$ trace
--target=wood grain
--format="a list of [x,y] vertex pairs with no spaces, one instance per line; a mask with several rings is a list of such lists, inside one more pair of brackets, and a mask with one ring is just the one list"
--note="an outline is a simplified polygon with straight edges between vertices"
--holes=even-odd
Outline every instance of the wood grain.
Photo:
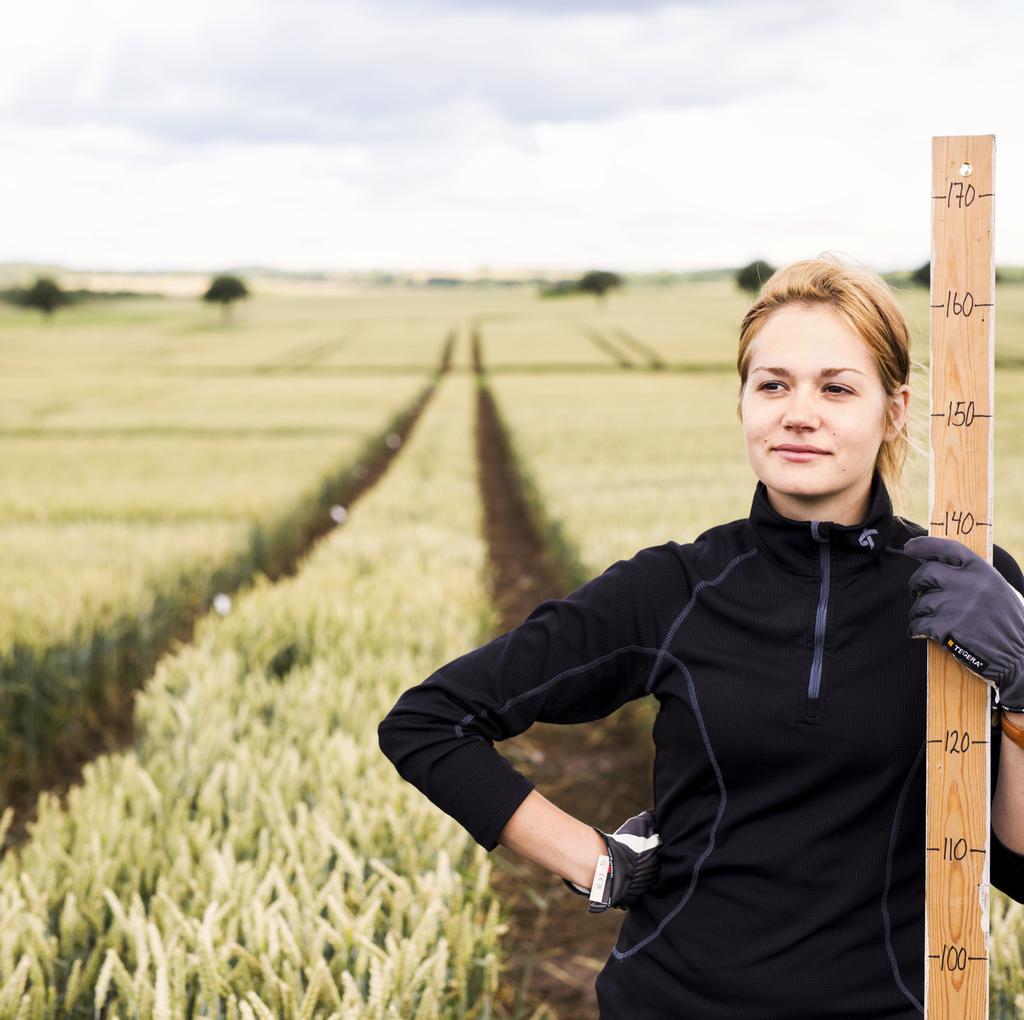
[[[991,563],[993,536],[994,294],[993,222],[995,136],[934,136],[932,154],[932,238],[930,342],[930,534],[958,540]],[[937,642],[928,641],[925,1011],[928,1020],[988,1017],[990,755],[989,751],[989,688]]]

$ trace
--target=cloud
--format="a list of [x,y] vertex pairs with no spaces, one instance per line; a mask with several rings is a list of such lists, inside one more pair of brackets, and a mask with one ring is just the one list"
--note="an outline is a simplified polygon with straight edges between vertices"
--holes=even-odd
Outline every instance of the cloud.
[[[35,257],[82,265],[174,267],[262,263],[292,268],[420,265],[456,269],[480,264],[643,267],[735,264],[762,255],[774,261],[835,247],[883,266],[919,264],[927,256],[929,203],[914,198],[926,185],[931,134],[996,132],[1000,137],[998,180],[1012,180],[1024,173],[1017,98],[1024,83],[1015,46],[1024,18],[1008,0],[836,3],[808,4],[777,0],[631,6],[574,3],[543,11],[531,3],[377,3],[247,0],[139,6],[135,0],[96,0],[89,5],[37,0],[0,39],[0,148],[5,153],[0,258]],[[1024,262],[1024,203],[1007,187],[999,193],[997,255]]]
[[229,141],[340,142],[422,134],[417,125],[467,101],[488,108],[512,124],[606,119],[642,109],[721,105],[765,89],[800,82],[800,72],[763,49],[764,37],[792,25],[793,5],[735,3],[742,16],[731,20],[710,4],[666,5],[562,4],[557,18],[533,5],[380,5],[307,3],[284,5],[261,3],[213,5],[192,18],[151,20],[149,7],[122,10],[116,33],[87,24],[84,40],[56,39],[51,59],[40,59],[0,93],[0,117],[23,125],[115,124],[174,143],[190,145]]
[[[558,17],[575,13],[652,11],[666,7],[684,5],[672,0],[518,0],[515,9],[536,11],[547,17]],[[509,0],[443,0],[434,6],[457,9],[478,10],[482,8],[493,8],[510,9]],[[685,5],[698,6],[728,3],[730,0],[685,0]]]

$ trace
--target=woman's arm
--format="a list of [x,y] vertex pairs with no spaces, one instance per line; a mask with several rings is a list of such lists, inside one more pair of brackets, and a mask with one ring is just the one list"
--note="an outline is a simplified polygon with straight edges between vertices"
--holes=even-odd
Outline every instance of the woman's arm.
[[586,889],[591,888],[598,857],[606,852],[604,840],[595,829],[563,811],[534,789],[526,797],[501,831],[499,842],[510,850],[538,865]]
[[[1024,854],[1024,749],[1004,736],[1000,745],[998,777],[992,805],[992,829],[1004,846],[1018,854]],[[1014,721],[1020,719],[1024,723],[1024,715],[1015,712]]]
[[[564,598],[544,600],[520,625],[442,666],[421,683],[405,692],[378,726],[379,746],[402,776],[459,823],[487,850],[493,850],[513,815],[520,809],[534,787],[493,745],[526,730],[536,721],[569,724],[603,719],[630,700],[646,697],[664,631],[688,593],[685,572],[672,543],[639,551],[631,560],[620,560]],[[527,847],[534,847],[543,830],[530,808]],[[562,834],[570,817],[558,811],[557,832]],[[590,888],[596,857],[590,861],[591,876],[579,884]],[[589,833],[586,845],[595,846],[596,832]]]

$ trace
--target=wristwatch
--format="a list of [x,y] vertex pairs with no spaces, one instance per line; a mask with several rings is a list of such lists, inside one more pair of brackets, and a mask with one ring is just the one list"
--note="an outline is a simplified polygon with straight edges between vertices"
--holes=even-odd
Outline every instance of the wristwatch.
[[564,884],[572,891],[578,895],[589,897],[588,912],[602,912],[608,908],[609,900],[606,889],[610,895],[610,885],[609,881],[614,872],[614,858],[606,836],[602,831],[596,830],[605,840],[607,851],[605,855],[598,855],[591,889],[586,889],[567,879],[563,878]]
[[1001,712],[1001,728],[1004,736],[1019,746],[1024,750],[1024,712],[1020,713],[1011,713],[1004,709]]
[[589,896],[588,911],[592,913],[599,913],[609,909],[613,887],[612,878],[615,872],[615,861],[608,838],[605,834],[601,833],[605,840],[608,854],[598,856],[595,872]]

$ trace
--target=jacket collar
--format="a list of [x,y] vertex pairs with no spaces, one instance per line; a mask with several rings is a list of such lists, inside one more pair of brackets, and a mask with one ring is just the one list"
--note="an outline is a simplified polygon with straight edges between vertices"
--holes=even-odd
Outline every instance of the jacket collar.
[[823,547],[828,549],[831,574],[841,574],[861,570],[875,563],[884,547],[890,542],[894,522],[891,500],[877,468],[873,475],[867,516],[860,524],[841,525],[826,521],[797,521],[782,516],[773,509],[768,500],[767,487],[758,480],[751,507],[748,524],[755,542],[772,561],[788,572],[817,577],[821,576],[821,559]]

